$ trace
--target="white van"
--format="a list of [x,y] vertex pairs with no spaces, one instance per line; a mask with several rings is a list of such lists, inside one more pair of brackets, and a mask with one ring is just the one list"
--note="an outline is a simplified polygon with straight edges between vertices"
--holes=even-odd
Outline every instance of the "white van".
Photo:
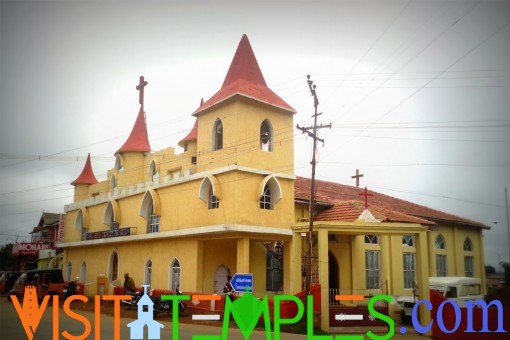
[[[465,302],[469,300],[475,301],[484,298],[481,294],[481,281],[479,278],[465,277],[429,277],[429,288],[443,295],[447,299],[456,301],[459,305],[461,307],[465,306]],[[429,300],[429,297],[419,297],[419,299],[412,296],[400,296],[397,300],[401,307],[401,317],[404,322],[410,321],[413,307],[414,307],[416,301],[423,299]]]

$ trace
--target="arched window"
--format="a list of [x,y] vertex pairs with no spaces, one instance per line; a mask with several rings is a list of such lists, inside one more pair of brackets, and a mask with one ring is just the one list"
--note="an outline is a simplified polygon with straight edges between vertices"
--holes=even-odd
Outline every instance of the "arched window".
[[218,150],[223,148],[223,127],[222,123],[220,119],[217,119],[214,124],[213,129],[213,151]]
[[81,265],[80,274],[80,279],[79,281],[84,284],[86,283],[86,274],[87,270],[86,267],[86,263],[84,260]]
[[272,210],[273,208],[273,198],[272,194],[271,189],[268,183],[265,184],[263,193],[260,198],[259,204],[261,209]]
[[108,202],[106,207],[105,212],[103,223],[108,226],[109,226],[110,230],[115,230],[119,228],[119,223],[118,221],[120,217],[119,215],[120,215],[118,204],[115,200],[111,200],[113,201]]
[[435,242],[436,254],[436,276],[441,277],[445,277],[448,273],[447,266],[446,243],[444,238],[440,233],[436,238]]
[[411,235],[404,235],[402,241],[403,246],[408,247],[414,247],[414,237]]
[[122,172],[123,170],[122,160],[120,155],[118,155],[116,156],[115,165],[115,169],[119,171],[117,172]]
[[469,237],[466,237],[465,242],[464,240],[464,245],[463,247],[464,251],[473,251],[473,247],[472,242]]
[[446,249],[446,244],[443,236],[442,235],[438,235],[436,238],[435,243],[435,248],[439,250],[442,250]]
[[66,279],[67,281],[71,281],[72,279],[72,262],[70,261],[67,262],[66,273]]
[[269,121],[267,119],[262,122],[262,123],[260,127],[260,146],[261,150],[266,151],[273,151],[273,130],[271,125]]
[[258,190],[259,195],[259,205],[260,209],[264,209],[271,210],[274,208],[275,203],[279,202],[282,198],[282,190],[279,182],[274,175],[268,175],[260,182]]
[[115,174],[113,174],[110,179],[110,186],[113,190],[114,189],[117,187],[117,180]]
[[199,189],[199,198],[208,204],[208,209],[214,209],[219,208],[220,198],[221,194],[220,193],[220,187],[217,180],[214,176],[208,175],[203,179]]
[[159,178],[159,174],[157,170],[156,160],[152,160],[149,169],[149,174],[151,178],[152,182],[153,181],[158,178]]
[[151,233],[158,232],[159,230],[159,226],[160,216],[155,213],[153,201],[151,201],[148,211],[147,226],[147,233]]
[[118,265],[119,260],[118,259],[118,255],[116,251],[115,251],[111,254],[110,258],[109,267],[109,278],[110,282],[118,279],[118,271],[119,263]]
[[365,235],[365,244],[379,244],[379,239],[377,235]]
[[464,242],[463,249],[465,253],[464,260],[465,272],[465,276],[468,277],[474,277],[474,257],[472,253],[473,251],[473,246],[472,242],[469,237],[466,237],[465,241]]
[[87,213],[85,209],[80,209],[77,215],[76,221],[75,224],[76,229],[80,230],[81,238],[82,241],[86,240],[86,235],[88,231],[87,227],[85,222]]
[[160,215],[159,214],[159,197],[154,190],[150,189],[145,194],[143,199],[141,208],[140,212],[140,216],[146,219],[146,232],[151,233],[158,232],[159,230]]
[[180,284],[180,280],[181,270],[180,263],[178,259],[174,259],[171,264],[170,267],[170,280],[169,289],[174,290],[174,291],[178,289]]
[[219,208],[219,201],[217,197],[214,194],[212,187],[209,190],[208,208],[209,209],[214,209]]
[[150,259],[146,262],[144,270],[144,284],[147,285],[151,285],[152,266],[152,262]]

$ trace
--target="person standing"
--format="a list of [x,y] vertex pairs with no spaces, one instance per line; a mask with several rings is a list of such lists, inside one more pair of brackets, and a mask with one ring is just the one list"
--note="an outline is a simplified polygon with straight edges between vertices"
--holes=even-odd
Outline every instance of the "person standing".
[[129,273],[125,273],[124,276],[124,294],[130,294],[135,292],[135,285],[134,280],[133,278],[129,276]]
[[229,296],[231,301],[235,300],[234,299],[234,291],[233,287],[231,283],[232,276],[230,275],[227,276],[227,281],[224,286],[223,289],[223,293],[225,293],[225,296]]

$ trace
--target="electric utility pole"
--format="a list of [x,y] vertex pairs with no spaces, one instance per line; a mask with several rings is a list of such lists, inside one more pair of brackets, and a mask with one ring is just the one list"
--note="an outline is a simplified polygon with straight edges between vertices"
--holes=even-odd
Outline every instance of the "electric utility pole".
[[313,245],[312,243],[315,203],[315,176],[316,160],[317,140],[324,144],[324,140],[318,137],[316,130],[327,127],[331,128],[331,124],[325,125],[317,125],[317,117],[323,113],[318,113],[318,109],[319,101],[316,92],[316,87],[310,79],[310,75],[307,75],[307,81],[311,95],[314,97],[314,114],[312,117],[314,118],[314,122],[312,126],[304,127],[300,127],[299,124],[295,127],[305,133],[313,139],[313,148],[311,164],[312,166],[312,170],[310,190],[309,217],[309,226],[307,244],[308,242],[308,248],[305,260],[306,275],[305,288],[307,294],[311,295],[312,264],[312,249]]

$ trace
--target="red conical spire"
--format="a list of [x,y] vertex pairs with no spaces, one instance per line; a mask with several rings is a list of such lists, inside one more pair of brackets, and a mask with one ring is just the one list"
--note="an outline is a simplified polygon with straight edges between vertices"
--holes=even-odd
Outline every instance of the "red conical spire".
[[196,119],[194,125],[191,130],[186,137],[185,137],[177,144],[182,147],[183,147],[186,142],[195,141],[197,141],[198,131],[198,119]]
[[143,111],[143,106],[141,106],[139,113],[132,130],[130,135],[124,144],[115,154],[123,152],[133,151],[146,152],[150,152],[151,148],[148,140],[148,136],[145,119],[145,115]]
[[197,109],[192,115],[196,115],[200,112],[224,101],[236,95],[241,95],[279,108],[291,113],[296,113],[294,109],[268,88],[257,61],[247,36],[243,35],[237,49],[224,81],[221,89],[214,95]]
[[239,79],[243,79],[251,83],[263,86],[267,86],[247,36],[245,33],[241,39],[222,86],[224,88]]
[[72,182],[71,181],[71,185],[84,184],[94,184],[98,182],[93,172],[91,164],[90,153],[89,153],[84,167],[82,172],[77,179]]

